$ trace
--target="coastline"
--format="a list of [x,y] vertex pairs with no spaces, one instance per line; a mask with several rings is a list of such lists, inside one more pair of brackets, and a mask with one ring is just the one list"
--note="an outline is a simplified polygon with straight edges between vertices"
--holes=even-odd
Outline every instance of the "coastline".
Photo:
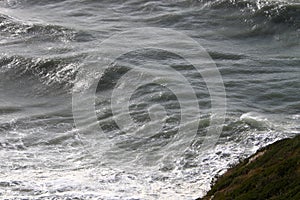
[[259,150],[256,153],[230,169],[224,174],[216,179],[218,180],[212,185],[211,190],[203,197],[196,200],[225,199],[300,199],[300,135],[298,135],[293,138],[289,138],[278,141]]

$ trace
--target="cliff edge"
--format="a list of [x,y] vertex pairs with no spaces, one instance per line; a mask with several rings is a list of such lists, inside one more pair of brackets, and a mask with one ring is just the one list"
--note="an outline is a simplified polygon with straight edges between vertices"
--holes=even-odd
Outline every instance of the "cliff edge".
[[232,199],[237,200],[246,200],[250,199],[261,200],[269,199],[296,200],[300,200],[300,135],[295,137],[278,141],[262,149],[236,166],[230,169],[223,175],[219,177],[205,197],[197,199],[207,200],[211,199],[216,200],[228,200]]

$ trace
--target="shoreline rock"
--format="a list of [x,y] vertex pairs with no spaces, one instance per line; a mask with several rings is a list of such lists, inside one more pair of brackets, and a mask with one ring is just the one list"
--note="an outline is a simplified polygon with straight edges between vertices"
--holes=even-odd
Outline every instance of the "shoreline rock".
[[275,199],[290,200],[294,199],[296,200],[300,199],[300,135],[298,135],[293,138],[283,139],[265,147],[259,150],[253,155],[243,161],[234,167],[230,169],[223,175],[219,177],[210,190],[204,197],[196,199],[199,200],[223,200],[221,199],[227,200],[231,199],[238,200],[244,200],[251,199],[255,200],[264,199]]

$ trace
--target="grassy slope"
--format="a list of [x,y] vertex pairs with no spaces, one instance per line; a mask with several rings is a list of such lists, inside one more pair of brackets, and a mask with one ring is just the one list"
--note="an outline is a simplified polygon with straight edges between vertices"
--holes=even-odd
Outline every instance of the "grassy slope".
[[[231,169],[218,179],[206,196],[201,199],[224,199],[228,200],[232,199],[237,200],[245,200],[249,199],[258,200],[271,199],[294,200],[300,200],[300,135],[299,135],[292,139],[285,139],[274,143],[260,150],[257,153]],[[261,155],[254,160],[253,162],[248,162],[257,154]]]

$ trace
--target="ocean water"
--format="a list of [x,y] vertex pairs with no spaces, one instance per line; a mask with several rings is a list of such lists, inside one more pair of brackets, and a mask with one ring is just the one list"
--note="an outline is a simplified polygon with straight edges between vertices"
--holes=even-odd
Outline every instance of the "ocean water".
[[192,199],[203,196],[214,179],[240,160],[254,153],[257,149],[280,139],[300,134],[300,0],[170,0],[156,1],[136,0],[104,1],[88,0],[0,0],[0,199]]

